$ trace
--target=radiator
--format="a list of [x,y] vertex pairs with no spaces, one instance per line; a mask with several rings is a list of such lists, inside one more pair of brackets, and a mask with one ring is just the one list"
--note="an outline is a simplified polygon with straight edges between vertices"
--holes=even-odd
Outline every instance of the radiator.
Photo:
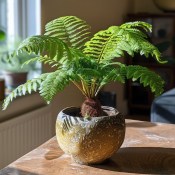
[[45,106],[43,107],[38,109],[7,121],[0,123],[0,169],[7,165],[28,152],[35,148],[53,136],[53,132],[54,126],[53,119],[51,113],[50,106]]

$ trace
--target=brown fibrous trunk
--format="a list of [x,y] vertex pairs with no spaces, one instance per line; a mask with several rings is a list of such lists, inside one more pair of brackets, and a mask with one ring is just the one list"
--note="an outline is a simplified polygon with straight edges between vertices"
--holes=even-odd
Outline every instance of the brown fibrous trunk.
[[99,100],[95,98],[91,99],[93,98],[86,98],[86,99],[83,103],[81,107],[81,115],[84,117],[97,117],[102,115],[103,113],[103,109],[102,111],[101,105]]

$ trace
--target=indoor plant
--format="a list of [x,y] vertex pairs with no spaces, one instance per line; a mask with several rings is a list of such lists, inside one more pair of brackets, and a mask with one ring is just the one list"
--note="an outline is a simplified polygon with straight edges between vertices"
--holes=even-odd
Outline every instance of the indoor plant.
[[30,37],[23,41],[15,52],[17,54],[24,52],[39,54],[38,58],[30,59],[26,64],[31,62],[37,60],[56,68],[56,70],[50,73],[44,73],[39,77],[31,80],[15,89],[5,100],[2,109],[6,109],[9,103],[18,96],[35,91],[39,91],[40,95],[49,103],[57,93],[62,90],[71,82],[79,89],[86,98],[80,108],[73,107],[67,108],[59,113],[56,124],[56,132],[58,141],[60,146],[64,151],[72,156],[76,162],[83,163],[98,163],[110,157],[121,145],[124,139],[125,131],[125,122],[123,117],[116,109],[107,107],[101,107],[100,103],[96,97],[102,87],[112,81],[117,82],[124,83],[126,79],[138,80],[145,86],[149,86],[156,96],[160,95],[163,90],[163,86],[164,82],[160,76],[146,68],[138,65],[126,65],[118,61],[118,57],[123,57],[125,52],[133,57],[135,52],[142,55],[155,57],[159,62],[163,62],[159,50],[147,40],[147,35],[142,31],[151,32],[151,25],[144,22],[138,22],[126,23],[120,26],[113,26],[97,33],[88,41],[90,33],[90,27],[86,22],[74,16],[64,16],[49,22],[46,26],[46,31],[45,35],[35,36]]

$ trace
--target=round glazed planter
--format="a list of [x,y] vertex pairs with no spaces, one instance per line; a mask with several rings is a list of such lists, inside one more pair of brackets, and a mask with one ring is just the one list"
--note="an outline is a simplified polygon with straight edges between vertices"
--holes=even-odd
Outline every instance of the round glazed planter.
[[124,140],[125,134],[125,121],[123,116],[115,109],[111,107],[103,106],[102,109],[106,115],[100,117],[84,118],[77,116],[80,112],[80,108],[73,107],[67,108],[61,111],[58,115],[56,123],[56,135],[60,148],[66,153],[70,155],[75,162],[82,164],[96,164],[102,162],[113,155],[121,146]]

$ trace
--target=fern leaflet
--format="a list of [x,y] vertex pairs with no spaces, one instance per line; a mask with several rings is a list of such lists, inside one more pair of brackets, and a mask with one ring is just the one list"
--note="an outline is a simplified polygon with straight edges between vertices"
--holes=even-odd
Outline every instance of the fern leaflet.
[[46,103],[50,103],[50,102],[57,93],[58,92],[64,89],[66,85],[68,85],[70,81],[70,75],[65,71],[61,70],[57,70],[57,71],[50,73],[49,74],[42,83],[40,89],[39,94],[40,92],[40,95],[48,102]]
[[65,59],[71,59],[71,54],[69,49],[67,45],[63,42],[57,38],[55,38],[47,36],[42,36],[38,35],[40,36],[33,36],[26,39],[20,44],[16,52],[17,54],[21,52],[35,53],[37,55],[43,54],[48,56],[49,58],[54,60],[55,61],[61,61]]
[[26,83],[19,86],[14,90],[6,97],[2,106],[3,110],[5,110],[11,101],[18,96],[26,95],[27,93],[30,94],[34,91],[35,92],[39,90],[41,86],[42,81],[47,77],[49,73],[45,73],[45,74],[40,75],[40,77],[32,79],[33,80],[28,80]]
[[45,35],[47,35],[58,38],[65,42],[66,43],[70,46],[74,48],[81,49],[84,47],[84,42],[88,39],[89,39],[90,30],[90,26],[84,21],[74,16],[66,16],[54,20],[48,23],[45,27],[46,32]]

